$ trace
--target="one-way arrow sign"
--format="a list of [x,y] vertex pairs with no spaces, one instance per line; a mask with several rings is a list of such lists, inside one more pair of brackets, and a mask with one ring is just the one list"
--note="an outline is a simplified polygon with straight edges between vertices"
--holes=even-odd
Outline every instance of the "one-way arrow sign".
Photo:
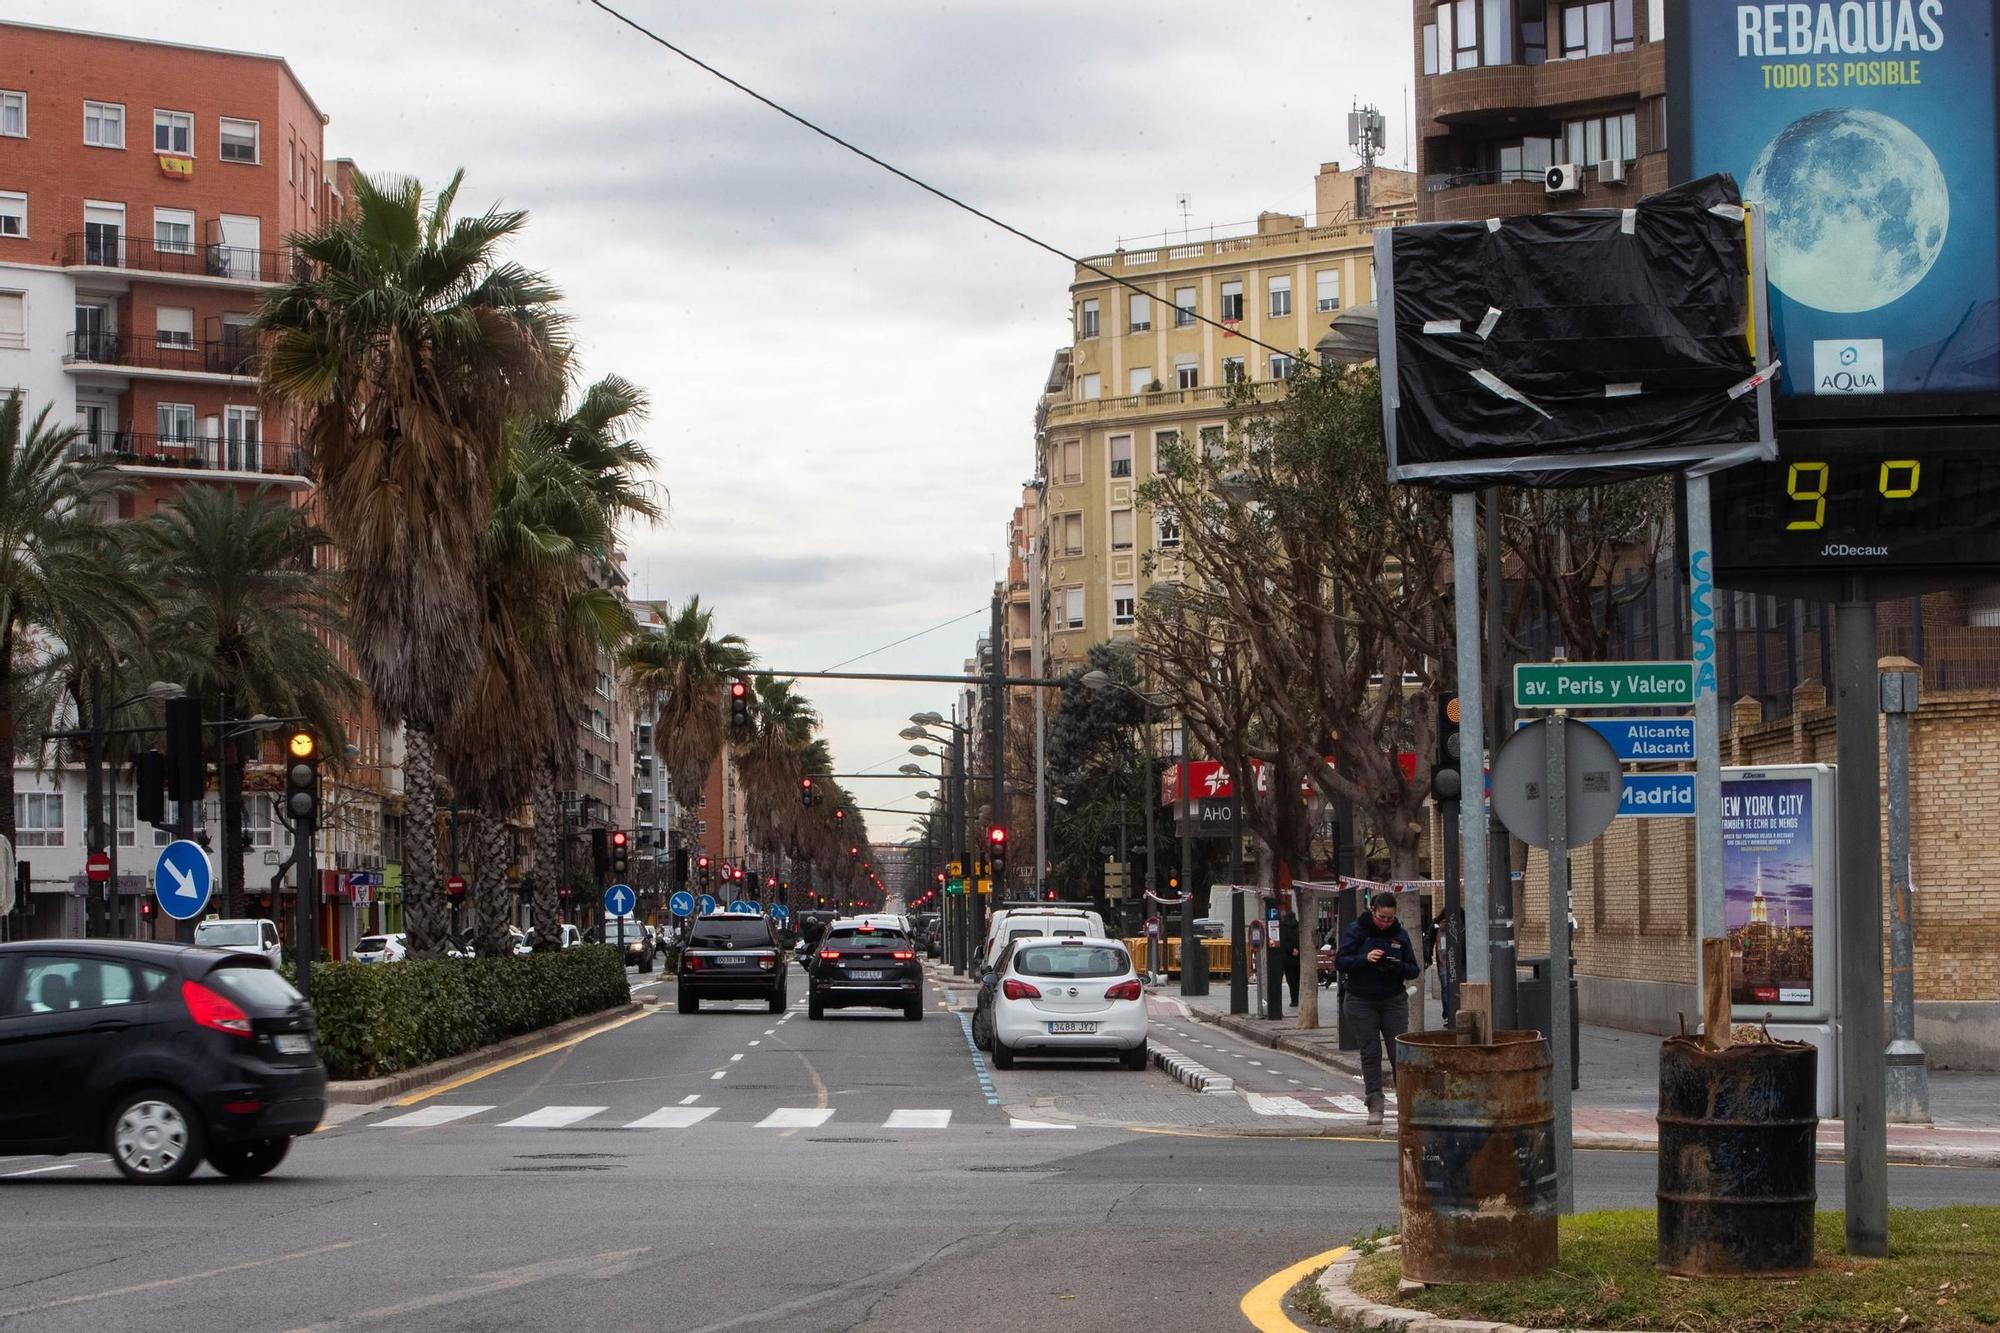
[[152,876],[155,896],[164,912],[176,920],[191,920],[206,908],[211,894],[213,875],[207,852],[194,841],[176,840],[162,849]]

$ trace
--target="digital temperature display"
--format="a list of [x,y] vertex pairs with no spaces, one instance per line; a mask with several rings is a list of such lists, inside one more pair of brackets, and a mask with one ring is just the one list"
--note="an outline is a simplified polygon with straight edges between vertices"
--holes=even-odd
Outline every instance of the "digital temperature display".
[[1918,438],[1874,432],[1818,432],[1794,440],[1780,434],[1780,457],[1774,462],[1741,465],[1716,474],[1710,482],[1717,580],[1728,585],[1731,576],[1872,575],[1944,578],[2000,575],[2000,449],[1971,432],[1945,429]]

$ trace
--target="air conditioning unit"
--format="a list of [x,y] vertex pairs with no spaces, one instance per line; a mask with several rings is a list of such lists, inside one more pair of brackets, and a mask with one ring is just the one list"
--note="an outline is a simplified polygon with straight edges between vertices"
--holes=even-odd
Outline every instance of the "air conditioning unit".
[[1548,168],[1545,174],[1545,187],[1548,195],[1559,195],[1581,193],[1583,189],[1583,181],[1580,168],[1574,164],[1557,164]]
[[1627,167],[1624,159],[1611,159],[1597,163],[1597,179],[1601,184],[1612,185],[1623,185],[1627,178]]

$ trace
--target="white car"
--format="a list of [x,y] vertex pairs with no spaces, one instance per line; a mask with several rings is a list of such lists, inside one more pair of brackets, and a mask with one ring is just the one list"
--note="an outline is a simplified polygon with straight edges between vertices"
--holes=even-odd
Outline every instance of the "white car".
[[993,1005],[992,1063],[1001,1070],[1011,1069],[1017,1056],[1114,1056],[1128,1069],[1143,1070],[1148,1062],[1145,989],[1123,944],[1105,938],[1057,939],[1019,941],[1010,952],[1003,972],[997,977]]
[[1102,916],[1095,911],[1071,907],[1055,907],[1043,908],[1015,907],[995,910],[988,919],[982,953],[989,967],[998,954],[1006,938],[1005,924],[1016,918],[1030,916],[1038,918],[1066,917],[1082,922],[1085,927],[1084,933],[1091,938],[1108,938]]
[[352,955],[354,961],[366,963],[384,963],[402,961],[407,957],[407,936],[404,932],[394,934],[365,936],[358,940]]
[[278,929],[275,923],[267,919],[238,919],[208,918],[196,924],[192,942],[198,946],[263,956],[276,968],[282,963]]

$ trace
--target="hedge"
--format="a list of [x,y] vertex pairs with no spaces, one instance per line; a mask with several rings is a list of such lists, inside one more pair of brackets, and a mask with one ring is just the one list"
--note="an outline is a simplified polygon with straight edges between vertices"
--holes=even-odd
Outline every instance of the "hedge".
[[384,964],[344,962],[314,966],[311,980],[319,1051],[332,1079],[368,1078],[410,1069],[568,1019],[628,1002],[630,994],[619,952],[611,946],[589,945],[519,956],[482,959],[409,960]]

